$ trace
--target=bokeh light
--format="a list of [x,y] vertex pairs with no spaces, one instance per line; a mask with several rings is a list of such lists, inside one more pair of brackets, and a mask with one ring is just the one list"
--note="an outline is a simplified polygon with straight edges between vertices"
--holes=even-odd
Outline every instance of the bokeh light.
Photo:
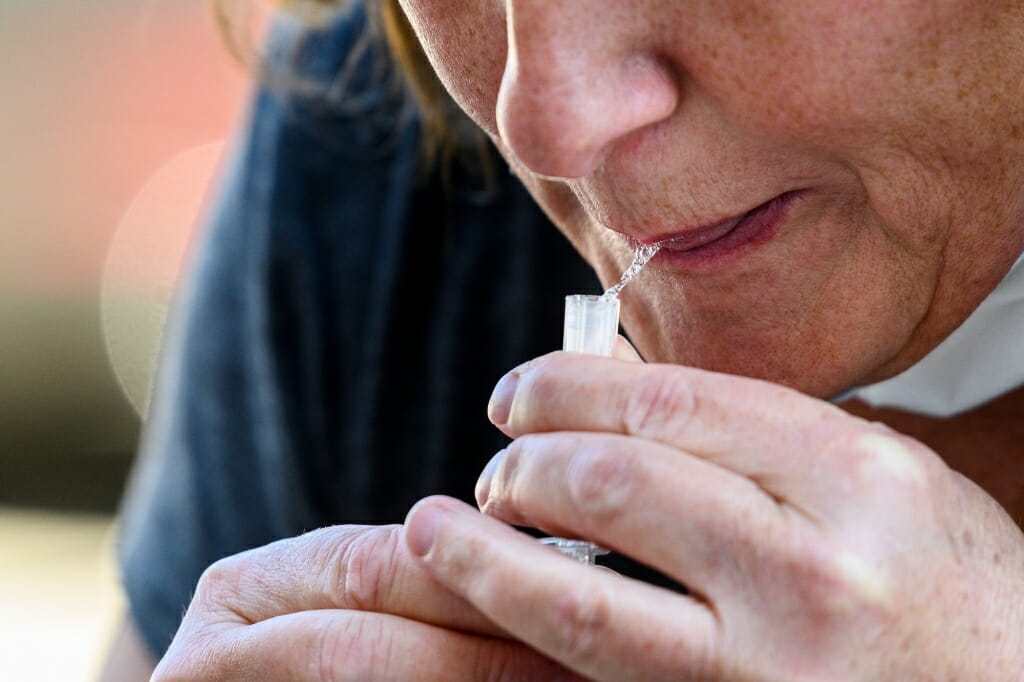
[[137,443],[140,419],[122,392],[108,359],[101,316],[101,289],[108,295],[103,304],[112,353],[131,398],[144,407],[163,317],[224,139],[239,118],[248,84],[247,73],[231,59],[217,36],[206,1],[156,0],[0,0],[0,317],[0,603],[0,642],[4,642],[0,680],[91,680],[121,607],[109,547],[114,509]]

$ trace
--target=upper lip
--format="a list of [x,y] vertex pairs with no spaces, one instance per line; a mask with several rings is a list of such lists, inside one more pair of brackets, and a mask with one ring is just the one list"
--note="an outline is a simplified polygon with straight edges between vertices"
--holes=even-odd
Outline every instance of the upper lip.
[[622,233],[634,248],[642,244],[652,244],[659,243],[664,248],[675,251],[685,251],[695,249],[715,241],[726,235],[732,230],[745,218],[778,198],[776,196],[742,213],[710,223],[681,229],[648,237],[637,237],[622,230]]

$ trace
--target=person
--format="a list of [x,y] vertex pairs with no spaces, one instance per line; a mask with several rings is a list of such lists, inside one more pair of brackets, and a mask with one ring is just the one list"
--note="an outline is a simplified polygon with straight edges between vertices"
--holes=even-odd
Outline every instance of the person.
[[477,137],[460,130],[449,162],[429,164],[423,148],[428,135],[381,41],[378,18],[357,2],[321,25],[309,25],[288,12],[274,16],[257,91],[230,151],[168,327],[155,398],[121,518],[118,559],[128,610],[100,677],[112,681],[146,679],[169,645],[205,567],[224,556],[330,524],[399,522],[415,501],[439,490],[470,500],[478,469],[508,440],[489,425],[483,407],[494,383],[507,368],[560,345],[564,293],[597,290],[598,279],[490,151],[480,157]]
[[[489,419],[514,441],[487,464],[475,488],[479,511],[444,496],[420,501],[401,527],[335,527],[276,543],[215,563],[208,570],[154,679],[872,679],[1018,679],[1024,658],[1024,540],[1021,529],[1023,370],[1012,334],[1024,324],[1019,306],[1000,307],[1002,326],[981,314],[1021,293],[1018,260],[1024,250],[1024,102],[1017,82],[1024,66],[1024,16],[1013,2],[851,5],[840,2],[717,3],[474,1],[402,0],[402,7],[437,76],[460,107],[482,128],[534,198],[606,284],[619,277],[637,244],[664,243],[661,253],[623,294],[623,321],[644,362],[624,348],[612,359],[555,353],[521,364],[499,380],[489,401]],[[653,567],[687,587],[676,592],[568,561],[509,527],[509,523],[592,540]],[[888,426],[862,417],[897,416],[861,403],[846,412],[827,401],[852,390],[871,399],[907,393],[917,406],[935,403],[920,375],[925,370],[944,390],[945,418],[899,417]],[[964,353],[962,338],[996,339],[986,353]],[[934,358],[967,357],[959,369]]]

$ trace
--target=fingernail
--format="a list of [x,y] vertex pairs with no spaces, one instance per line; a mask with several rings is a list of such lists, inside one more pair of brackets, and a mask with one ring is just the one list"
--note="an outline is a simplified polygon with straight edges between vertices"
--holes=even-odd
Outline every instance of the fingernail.
[[449,512],[436,504],[420,510],[406,521],[406,541],[410,551],[419,556],[424,556],[429,553],[434,543],[443,519]]
[[508,421],[519,378],[518,372],[513,371],[502,377],[495,387],[490,399],[488,407],[488,415],[491,422],[497,426],[504,426]]
[[506,450],[504,449],[493,456],[487,464],[481,474],[477,482],[475,489],[475,497],[478,503],[478,507],[482,509],[486,504],[489,496],[491,484],[494,475],[505,456]]

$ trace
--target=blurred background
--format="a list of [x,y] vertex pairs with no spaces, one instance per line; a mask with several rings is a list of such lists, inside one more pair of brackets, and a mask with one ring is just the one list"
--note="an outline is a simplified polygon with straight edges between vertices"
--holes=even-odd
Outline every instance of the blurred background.
[[225,140],[244,108],[247,75],[223,49],[205,0],[0,0],[0,585],[0,680],[91,680],[121,604],[112,557],[114,516],[137,443],[166,310]]

